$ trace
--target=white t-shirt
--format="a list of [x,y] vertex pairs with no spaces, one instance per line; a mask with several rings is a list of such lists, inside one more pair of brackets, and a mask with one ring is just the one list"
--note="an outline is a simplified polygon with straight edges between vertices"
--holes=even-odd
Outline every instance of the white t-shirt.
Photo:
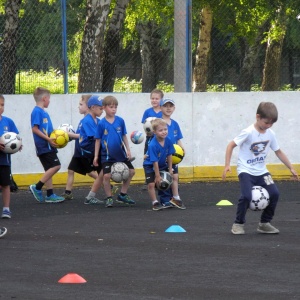
[[233,139],[236,145],[240,147],[237,165],[237,170],[238,174],[244,172],[255,176],[259,176],[267,172],[266,163],[266,158],[269,151],[271,149],[275,151],[279,150],[279,146],[276,139],[275,134],[271,129],[267,129],[265,133],[259,133],[255,128],[253,123],[247,128],[243,130],[238,136]]

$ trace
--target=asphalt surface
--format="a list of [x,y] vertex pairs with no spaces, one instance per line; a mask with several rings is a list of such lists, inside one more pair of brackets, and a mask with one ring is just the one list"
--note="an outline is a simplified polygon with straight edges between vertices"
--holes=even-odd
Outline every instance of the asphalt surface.
[[[39,204],[28,191],[23,190],[12,194],[11,208],[13,215],[11,220],[1,220],[0,226],[8,227],[8,234],[0,240],[1,247],[0,284],[0,299],[120,299],[125,300],[154,299],[265,299],[300,299],[300,279],[299,182],[277,182],[281,195],[273,223],[280,231],[276,236],[256,233],[260,212],[249,211],[247,215],[246,234],[242,236],[232,235],[230,231],[234,219],[239,190],[239,182],[203,182],[180,185],[180,194],[186,205],[186,211],[174,208],[161,211],[152,211],[145,185],[132,185],[128,192],[138,203],[133,207],[117,206],[105,209],[104,205],[92,206],[83,204],[84,197],[88,194],[89,187],[74,189],[75,199],[58,204]],[[58,282],[63,276],[73,273],[82,276],[87,282],[79,284],[70,283],[64,284]],[[179,225],[187,232],[181,233],[168,233],[164,231],[173,225]],[[221,200],[228,200],[235,205],[229,206],[221,206],[215,205]],[[63,193],[63,189],[56,189],[57,194]],[[97,197],[103,197],[102,190]]]

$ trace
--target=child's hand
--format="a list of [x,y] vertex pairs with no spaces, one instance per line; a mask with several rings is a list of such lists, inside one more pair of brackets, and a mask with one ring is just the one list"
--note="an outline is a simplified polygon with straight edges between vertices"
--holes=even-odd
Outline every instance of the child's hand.
[[98,161],[98,157],[94,157],[93,164],[93,165],[97,167],[98,165],[99,167]]
[[5,147],[5,145],[4,144],[0,144],[0,151],[3,151]]
[[297,173],[292,167],[290,170],[293,176],[292,179],[297,180],[299,180],[299,178]]
[[222,179],[225,180],[226,178],[227,172],[231,173],[231,167],[229,166],[225,166],[222,176]]
[[57,148],[59,147],[59,145],[55,143],[55,139],[51,139],[51,137],[48,142],[49,142],[49,143],[52,147]]

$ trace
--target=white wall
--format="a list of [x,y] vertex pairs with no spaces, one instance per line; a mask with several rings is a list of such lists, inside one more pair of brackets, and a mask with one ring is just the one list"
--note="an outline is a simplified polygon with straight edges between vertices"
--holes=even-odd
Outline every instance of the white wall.
[[[173,117],[180,125],[184,136],[183,140],[187,154],[180,166],[222,166],[224,162],[224,156],[227,143],[235,137],[240,131],[255,121],[255,115],[258,104],[262,101],[271,101],[275,103],[279,111],[279,120],[272,126],[277,135],[281,148],[286,152],[292,163],[300,164],[299,147],[299,117],[300,109],[299,92],[254,92],[232,93],[227,92],[223,93],[178,93],[168,94],[164,96],[174,99],[176,103],[176,109]],[[14,174],[30,174],[44,172],[36,155],[30,125],[30,116],[35,103],[32,95],[6,95],[4,115],[13,119],[19,129],[23,142],[23,151],[12,155],[12,169]],[[125,119],[128,135],[135,130],[143,130],[141,120],[144,110],[150,106],[150,94],[115,94],[119,102],[117,114]],[[76,128],[82,116],[78,112],[78,103],[81,95],[52,95],[48,109],[54,128],[63,123],[70,123]],[[59,150],[58,155],[62,165],[60,172],[65,172],[73,153],[74,142],[70,142],[65,148]],[[137,168],[142,168],[143,149],[144,143],[137,145],[130,142],[132,155],[136,157],[133,165]],[[280,163],[275,155],[271,154],[268,159],[268,163]],[[235,149],[232,162],[236,162],[237,153]],[[108,94],[102,94],[103,98]]]

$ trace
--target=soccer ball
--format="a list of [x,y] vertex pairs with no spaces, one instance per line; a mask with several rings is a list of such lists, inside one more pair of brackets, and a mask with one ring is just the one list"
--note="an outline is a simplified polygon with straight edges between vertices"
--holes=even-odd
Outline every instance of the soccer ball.
[[174,143],[175,153],[172,154],[172,164],[179,164],[182,160],[183,159],[185,154],[183,150],[179,145],[175,144]]
[[160,183],[157,187],[157,189],[164,191],[169,189],[171,187],[173,180],[173,179],[170,173],[166,171],[160,171],[160,175],[162,179]]
[[147,136],[152,136],[153,134],[153,129],[151,123],[152,121],[156,119],[156,117],[148,117],[145,121],[143,125],[144,130]]
[[66,146],[68,144],[69,140],[69,138],[68,133],[61,129],[56,129],[50,134],[50,138],[52,139],[56,139],[54,140],[58,147],[58,148],[62,148]]
[[139,144],[143,142],[144,138],[143,133],[140,131],[133,131],[130,136],[131,141],[135,144]]
[[13,154],[19,151],[22,145],[22,140],[18,134],[14,132],[5,132],[0,138],[0,143],[5,145],[5,147],[3,151],[4,153]]
[[[74,133],[75,135],[75,131],[72,125],[70,124],[65,123],[65,124],[58,125],[60,126],[56,129],[60,129],[68,133]],[[72,141],[72,138],[69,137],[69,141]]]
[[254,211],[260,211],[265,209],[269,204],[269,195],[268,191],[264,188],[260,186],[253,186],[252,189],[252,199],[250,202],[249,208]]
[[127,180],[129,176],[129,169],[127,165],[125,163],[121,162],[117,162],[113,164],[111,168],[111,178],[114,182],[119,183],[120,183]]

